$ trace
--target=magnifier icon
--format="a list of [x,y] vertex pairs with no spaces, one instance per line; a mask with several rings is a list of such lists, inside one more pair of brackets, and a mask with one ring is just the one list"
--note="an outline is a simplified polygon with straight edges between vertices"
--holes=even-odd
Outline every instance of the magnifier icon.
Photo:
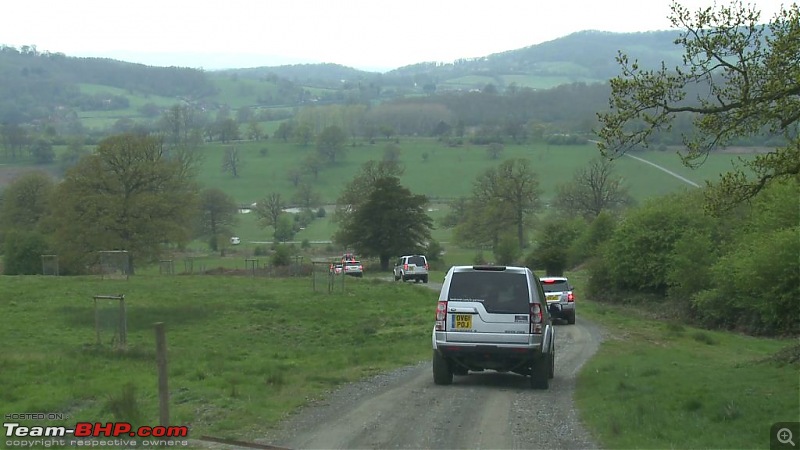
[[787,428],[782,428],[777,431],[776,436],[779,443],[784,444],[789,444],[793,447],[795,447],[795,443],[793,441],[793,435],[791,430]]

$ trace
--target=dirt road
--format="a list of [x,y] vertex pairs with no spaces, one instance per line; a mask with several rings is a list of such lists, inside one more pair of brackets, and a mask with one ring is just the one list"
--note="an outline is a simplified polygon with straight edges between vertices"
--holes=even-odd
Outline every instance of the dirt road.
[[430,361],[343,387],[324,402],[307,408],[262,442],[291,449],[374,449],[400,448],[429,449],[559,449],[584,449],[597,447],[580,423],[572,399],[578,370],[596,350],[601,339],[600,329],[592,324],[581,320],[579,314],[577,325],[556,325],[556,373],[548,391],[530,390],[526,378],[519,375],[488,372],[455,377],[453,386],[434,386]]

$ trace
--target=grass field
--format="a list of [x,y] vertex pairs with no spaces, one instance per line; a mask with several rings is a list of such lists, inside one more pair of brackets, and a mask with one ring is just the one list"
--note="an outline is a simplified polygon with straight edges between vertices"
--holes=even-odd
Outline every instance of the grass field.
[[[191,436],[205,435],[245,440],[256,438],[300,406],[321,397],[340,384],[429,359],[430,325],[437,294],[424,287],[373,279],[349,279],[329,292],[322,276],[313,290],[311,277],[281,278],[200,275],[188,276],[137,275],[126,281],[84,277],[2,277],[0,284],[0,331],[5,350],[0,355],[0,402],[6,411],[60,412],[68,415],[63,424],[125,420],[137,425],[152,424],[158,420],[154,322],[166,323],[172,424],[191,426]],[[576,400],[583,419],[603,448],[764,448],[771,422],[798,419],[798,368],[763,361],[793,341],[763,339],[702,330],[657,320],[639,311],[606,306],[580,298],[579,317],[602,324],[606,337],[597,355],[584,366],[578,378]],[[127,308],[128,350],[115,350],[116,304],[105,300],[99,309],[100,345],[96,341],[93,295],[124,294]],[[584,273],[569,273],[580,293]]]
[[[414,193],[426,195],[434,199],[447,199],[469,195],[476,177],[482,172],[508,158],[529,158],[539,179],[543,201],[549,201],[555,194],[556,186],[569,182],[576,170],[583,168],[598,152],[594,145],[558,146],[541,143],[522,145],[507,145],[500,160],[490,160],[483,146],[466,145],[454,148],[448,147],[431,138],[402,138],[400,142],[401,152],[400,161],[406,169],[400,181]],[[259,200],[271,192],[279,192],[284,198],[291,199],[295,191],[288,175],[293,170],[302,170],[302,162],[316,151],[312,145],[304,147],[292,142],[271,139],[267,141],[228,144],[238,149],[242,168],[240,176],[236,178],[221,171],[223,144],[208,144],[203,149],[205,160],[198,178],[203,185],[219,187],[241,203],[246,204]],[[359,171],[363,163],[371,159],[380,160],[387,142],[378,140],[374,145],[362,144],[348,148],[345,157],[333,166],[324,168],[315,181],[309,174],[306,178],[326,203],[333,203],[344,187]],[[619,158],[614,172],[623,178],[632,195],[638,200],[692,187],[685,183],[655,168],[630,158]],[[715,180],[721,172],[729,169],[733,154],[715,154],[699,169],[691,170],[682,166],[677,156],[673,153],[651,151],[636,154],[645,159],[651,158],[670,169],[700,184],[705,180]],[[261,154],[261,149],[267,149],[266,157]]]
[[[585,318],[601,325],[606,337],[597,354],[580,370],[575,397],[581,417],[603,448],[730,448],[769,448],[769,429],[774,422],[798,421],[800,417],[800,382],[797,363],[785,365],[770,358],[781,350],[797,343],[797,339],[769,339],[705,330],[657,318],[652,312],[597,303],[580,299],[578,320]],[[572,278],[580,290],[582,275]]]
[[[311,277],[281,279],[240,276],[136,276],[126,281],[84,277],[3,277],[0,286],[0,327],[4,349],[0,357],[0,402],[6,412],[42,411],[66,413],[66,422],[128,420],[140,425],[158,422],[158,412],[153,323],[164,322],[167,330],[172,423],[192,426],[192,436],[208,435],[232,438],[255,437],[299,406],[321,396],[337,385],[430,357],[430,319],[436,303],[436,293],[423,287],[375,280],[348,279],[344,287],[337,284],[331,294],[322,276],[314,292]],[[124,293],[127,309],[128,351],[113,350],[117,308],[111,301],[100,302],[101,345],[96,343],[93,296]]]

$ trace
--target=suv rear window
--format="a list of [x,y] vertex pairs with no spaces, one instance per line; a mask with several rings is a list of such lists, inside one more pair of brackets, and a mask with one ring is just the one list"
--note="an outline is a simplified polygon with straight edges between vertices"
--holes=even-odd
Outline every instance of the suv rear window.
[[481,302],[488,313],[529,313],[529,299],[527,283],[527,278],[524,274],[512,273],[471,271],[473,272],[453,272],[448,295],[448,301]]
[[420,256],[412,256],[408,258],[408,264],[413,264],[420,267],[424,267],[426,262],[424,257]]
[[569,290],[569,285],[567,281],[563,280],[555,280],[553,281],[542,282],[543,290],[546,292],[563,292]]

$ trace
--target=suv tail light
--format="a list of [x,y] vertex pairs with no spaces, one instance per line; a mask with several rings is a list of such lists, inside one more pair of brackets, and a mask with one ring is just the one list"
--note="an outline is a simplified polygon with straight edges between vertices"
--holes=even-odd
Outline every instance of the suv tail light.
[[405,271],[409,271],[408,270],[409,265],[408,264],[404,264],[403,266],[403,270]]
[[574,294],[571,292],[569,292],[567,296],[567,301],[570,302],[574,302]]
[[530,332],[533,334],[541,334],[542,332],[543,312],[540,304],[535,303],[530,306]]
[[437,305],[436,313],[436,317],[435,330],[438,331],[445,331],[447,305],[447,301],[439,301]]
[[429,270],[429,265],[426,261],[425,265],[425,269],[428,270]]

